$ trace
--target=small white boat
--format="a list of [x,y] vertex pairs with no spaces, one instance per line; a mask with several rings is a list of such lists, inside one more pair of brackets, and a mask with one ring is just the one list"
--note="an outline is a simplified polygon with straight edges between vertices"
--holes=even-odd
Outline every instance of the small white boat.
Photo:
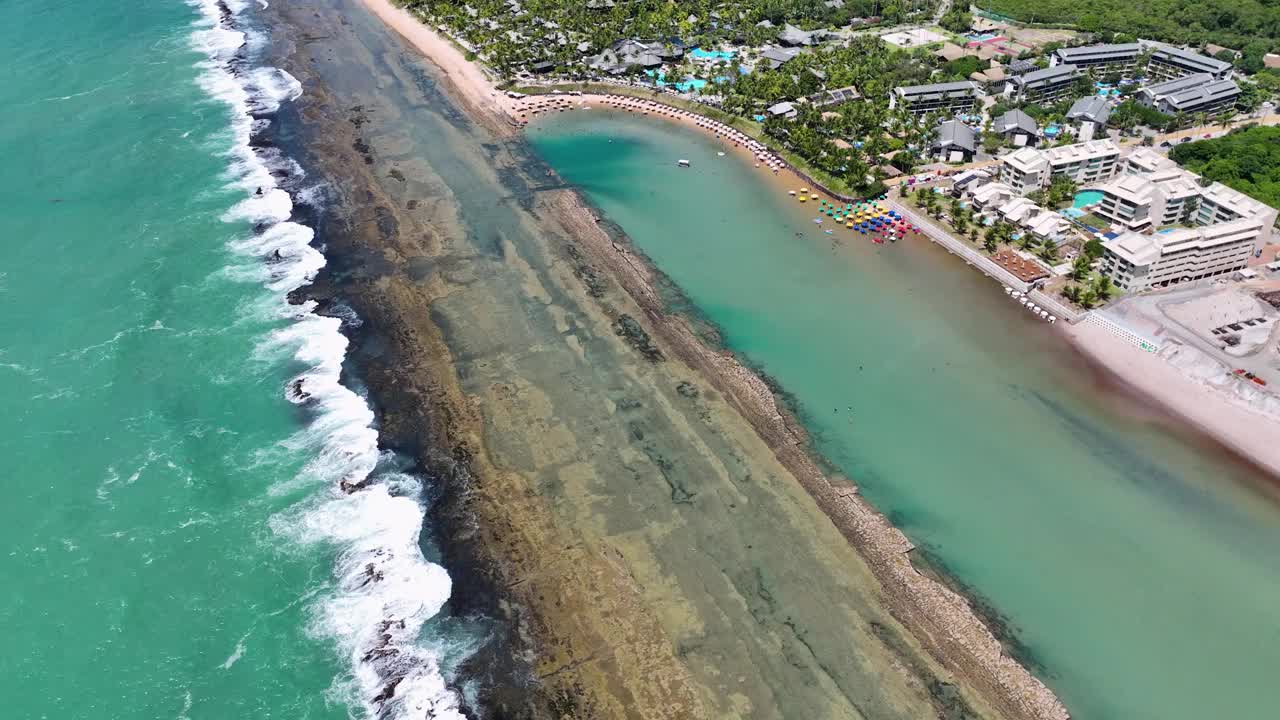
[[690,162],[686,159],[679,159],[676,164],[680,167],[690,167]]
[[723,156],[726,154],[723,152],[717,152],[718,156]]

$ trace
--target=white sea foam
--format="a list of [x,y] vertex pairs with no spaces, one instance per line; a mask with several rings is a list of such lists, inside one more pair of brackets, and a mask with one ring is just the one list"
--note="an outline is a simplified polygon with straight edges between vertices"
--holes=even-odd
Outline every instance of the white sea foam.
[[[301,83],[284,71],[266,67],[245,69],[244,58],[262,37],[236,25],[247,0],[190,0],[202,15],[191,35],[191,46],[203,54],[199,83],[209,96],[230,106],[227,184],[247,195],[224,213],[223,221],[257,225],[229,248],[245,262],[228,269],[228,277],[265,285],[274,296],[263,308],[289,323],[263,339],[254,355],[260,360],[287,363],[300,369],[286,387],[286,397],[311,411],[312,421],[280,445],[283,450],[307,458],[300,473],[269,489],[274,496],[311,495],[270,521],[275,535],[300,547],[330,546],[337,551],[334,587],[306,601],[311,603],[311,634],[331,639],[349,662],[349,675],[334,681],[343,690],[342,700],[367,717],[463,719],[459,699],[440,672],[437,652],[418,638],[425,622],[437,614],[449,598],[452,583],[444,569],[426,560],[419,546],[424,511],[417,479],[397,473],[375,474],[381,460],[373,414],[365,400],[340,382],[348,341],[340,331],[343,322],[358,323],[358,319],[316,316],[313,304],[287,305],[285,295],[311,281],[326,261],[312,245],[313,230],[290,220],[295,202],[276,177],[301,178],[301,168],[274,149],[252,147],[253,134],[263,131],[270,115],[302,92]],[[222,666],[229,669],[244,653],[244,637]],[[114,472],[98,488],[106,496],[119,478]]]

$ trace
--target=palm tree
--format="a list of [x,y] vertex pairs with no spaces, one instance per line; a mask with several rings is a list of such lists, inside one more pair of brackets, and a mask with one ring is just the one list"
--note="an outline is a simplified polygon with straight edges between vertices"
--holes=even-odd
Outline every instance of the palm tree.
[[1225,130],[1229,129],[1233,120],[1236,116],[1237,112],[1235,108],[1228,108],[1224,110],[1219,119],[1222,128]]
[[1017,240],[1017,244],[1019,248],[1025,251],[1029,251],[1037,245],[1038,241],[1035,236],[1028,232],[1024,232]]
[[1058,248],[1054,243],[1045,241],[1037,254],[1039,258],[1049,264],[1056,262],[1058,258]]
[[1102,275],[1094,279],[1091,290],[1098,300],[1104,302],[1110,298],[1114,293],[1114,287],[1109,276]]
[[[994,254],[998,251],[999,244],[996,238],[992,235],[988,235],[984,240],[983,247],[989,254]],[[977,233],[975,229],[973,236],[976,242]]]
[[1079,304],[1081,299],[1082,292],[1080,286],[1069,284],[1062,289],[1061,293],[1064,298],[1073,303]]
[[1071,279],[1079,282],[1083,282],[1088,278],[1090,271],[1090,263],[1088,257],[1081,255],[1076,257],[1068,274]]

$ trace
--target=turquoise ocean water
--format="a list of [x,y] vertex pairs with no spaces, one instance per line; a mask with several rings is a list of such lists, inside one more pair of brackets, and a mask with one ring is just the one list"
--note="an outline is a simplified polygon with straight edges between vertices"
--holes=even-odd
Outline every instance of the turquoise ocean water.
[[[87,5],[63,1],[10,0],[0,5],[6,72],[0,90],[1,191],[0,338],[0,447],[9,463],[0,517],[0,694],[5,718],[336,718],[431,708],[436,717],[460,717],[436,655],[449,639],[429,626],[450,592],[449,578],[420,545],[423,482],[378,448],[372,414],[362,398],[337,383],[346,344],[337,321],[285,303],[285,295],[324,265],[306,226],[290,221],[293,199],[309,182],[280,152],[248,149],[249,134],[301,90],[291,77],[255,63],[260,44],[246,5],[157,0]],[[337,484],[372,476],[368,490],[343,495]],[[390,700],[374,700],[392,674],[403,678]]]
[[[1081,720],[1275,718],[1280,686],[1273,680],[1280,656],[1280,511],[1254,491],[1264,479],[1222,457],[1201,440],[1117,411],[1128,402],[1106,396],[1059,338],[1005,297],[997,286],[928,244],[874,245],[842,228],[830,234],[781,190],[750,179],[756,171],[732,154],[721,158],[713,141],[660,123],[592,111],[549,120],[530,129],[533,145],[567,181],[579,186],[681,289],[694,311],[717,324],[726,344],[775,378],[793,396],[818,448],[919,545],[1000,611],[1038,672]],[[676,168],[676,158],[691,159],[692,169]]]

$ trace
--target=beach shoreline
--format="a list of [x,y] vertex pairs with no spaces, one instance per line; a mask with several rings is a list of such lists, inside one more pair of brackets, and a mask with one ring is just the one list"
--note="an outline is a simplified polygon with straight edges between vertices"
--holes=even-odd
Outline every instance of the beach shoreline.
[[[1145,351],[1116,336],[1097,324],[1083,322],[1073,325],[1062,323],[1059,329],[1077,351],[1112,382],[1119,383],[1132,397],[1135,404],[1144,399],[1154,407],[1136,408],[1153,412],[1159,422],[1179,421],[1203,434],[1243,460],[1257,466],[1273,478],[1280,477],[1280,447],[1270,440],[1280,431],[1280,424],[1258,412],[1242,406],[1222,392],[1194,379],[1156,353]],[[1266,430],[1265,425],[1272,425],[1272,433]]]
[[[890,613],[906,626],[932,656],[975,688],[1003,717],[1066,719],[1070,714],[1047,686],[1011,658],[965,598],[915,569],[911,562],[912,543],[858,493],[856,486],[832,482],[816,464],[804,429],[778,403],[767,383],[727,352],[705,346],[683,317],[669,314],[658,292],[654,275],[646,261],[603,231],[593,210],[575,190],[558,195],[547,203],[589,260],[606,268],[644,312],[644,327],[671,353],[712,384],[755,431],[849,543],[863,557],[880,582]],[[361,0],[374,14],[442,69],[456,93],[496,132],[509,136],[516,133],[511,102],[449,42],[408,13],[384,0]],[[801,185],[807,182],[784,167],[778,174],[779,182]],[[572,103],[603,103],[603,95],[572,96]],[[664,117],[697,126],[695,119]]]

